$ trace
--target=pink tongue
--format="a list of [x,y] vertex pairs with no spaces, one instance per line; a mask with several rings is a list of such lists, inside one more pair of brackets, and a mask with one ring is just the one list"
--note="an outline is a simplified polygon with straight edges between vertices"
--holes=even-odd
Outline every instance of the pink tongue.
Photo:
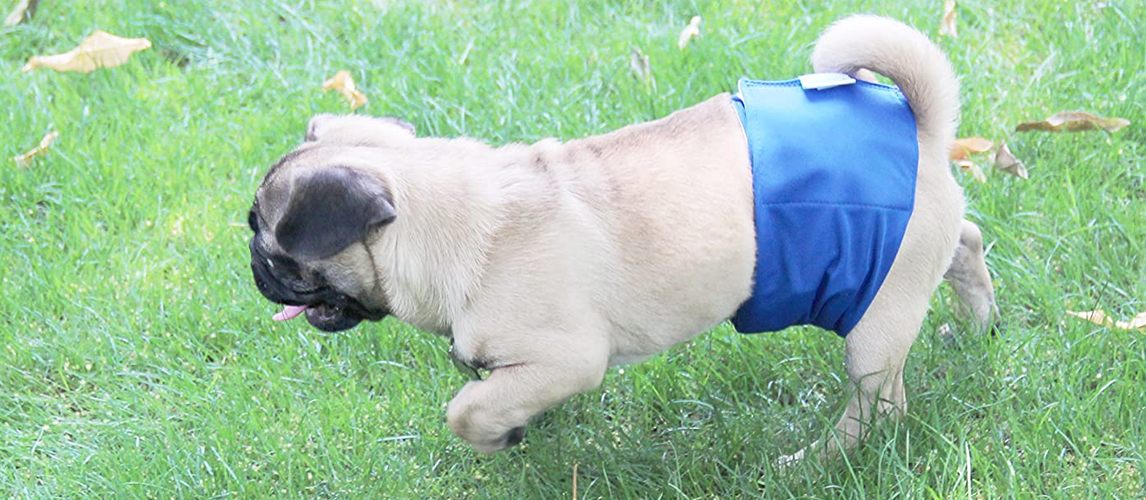
[[307,310],[307,306],[294,306],[288,305],[280,312],[274,315],[272,319],[276,321],[288,321],[298,316]]

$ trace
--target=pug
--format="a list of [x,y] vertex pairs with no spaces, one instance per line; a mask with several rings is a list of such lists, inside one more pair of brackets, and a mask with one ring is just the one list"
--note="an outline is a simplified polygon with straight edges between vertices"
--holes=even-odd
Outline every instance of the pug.
[[[531,416],[600,385],[609,366],[640,361],[686,341],[731,318],[741,332],[772,331],[794,324],[816,324],[843,336],[850,398],[830,446],[814,444],[784,459],[799,460],[809,449],[831,454],[856,445],[873,422],[905,413],[904,361],[924,320],[930,297],[946,276],[978,330],[987,331],[996,315],[994,292],[985,263],[980,229],[963,219],[964,199],[947,163],[959,113],[957,81],[946,56],[920,32],[891,19],[857,15],[834,24],[817,41],[812,60],[816,73],[795,83],[742,82],[739,95],[721,94],[664,118],[581,139],[493,147],[473,138],[416,137],[413,126],[393,118],[317,115],[308,124],[304,143],[272,165],[258,189],[249,215],[251,266],[258,291],[282,308],[273,319],[283,321],[302,316],[318,330],[339,331],[389,316],[451,339],[453,355],[462,367],[489,371],[488,377],[464,384],[445,411],[449,428],[481,453],[518,445]],[[897,87],[866,83],[871,71],[889,78]],[[787,185],[765,186],[772,179],[786,177]],[[833,96],[854,96],[859,108]],[[872,119],[860,107],[879,108]]]

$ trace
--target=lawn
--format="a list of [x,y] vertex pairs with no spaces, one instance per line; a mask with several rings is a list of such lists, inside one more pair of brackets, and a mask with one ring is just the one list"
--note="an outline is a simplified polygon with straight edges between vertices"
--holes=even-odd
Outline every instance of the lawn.
[[[1065,311],[1100,309],[1123,321],[1146,309],[1146,6],[1142,1],[960,0],[957,38],[937,36],[943,2],[860,1],[502,2],[388,1],[44,0],[31,21],[0,31],[0,470],[0,498],[564,498],[581,498],[1142,498],[1146,490],[1146,331],[1105,327],[1066,316]],[[278,324],[250,278],[245,219],[255,188],[271,162],[301,141],[307,119],[316,112],[350,112],[343,98],[320,87],[336,70],[349,69],[370,102],[355,112],[408,119],[422,135],[475,136],[494,144],[581,137],[664,115],[734,87],[739,76],[785,79],[808,71],[811,42],[830,21],[861,10],[897,17],[923,30],[947,51],[963,81],[962,135],[1005,141],[1031,172],[1027,181],[984,166],[987,183],[956,172],[969,197],[968,217],[983,227],[1003,318],[1001,335],[942,339],[939,327],[957,321],[950,290],[942,287],[907,364],[908,415],[902,422],[879,426],[865,445],[845,458],[776,468],[773,460],[823,435],[846,401],[841,340],[808,327],[760,336],[737,335],[727,325],[643,364],[610,370],[604,385],[536,418],[523,446],[491,456],[477,455],[445,427],[444,405],[464,382],[447,358],[448,341],[390,320],[328,335],[299,322]],[[154,43],[120,67],[85,74],[19,70],[30,56],[68,51],[95,28]],[[1017,123],[1074,109],[1132,121],[1121,132],[1016,133]],[[11,161],[54,129],[61,134],[46,156],[21,169]],[[633,47],[649,56],[652,81],[635,79],[629,65]],[[702,15],[701,36],[680,51],[677,36],[693,15]]]

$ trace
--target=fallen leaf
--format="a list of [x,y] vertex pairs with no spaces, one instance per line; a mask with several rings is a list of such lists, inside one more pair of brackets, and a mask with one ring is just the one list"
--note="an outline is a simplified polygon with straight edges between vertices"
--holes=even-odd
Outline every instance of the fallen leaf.
[[1146,312],[1140,313],[1128,322],[1118,321],[1114,321],[1107,317],[1103,310],[1076,312],[1066,311],[1068,315],[1080,318],[1102,326],[1113,327],[1121,329],[1130,330],[1146,329]]
[[992,141],[979,137],[966,138],[956,139],[954,142],[950,152],[950,160],[965,160],[969,154],[986,152],[995,145]]
[[969,172],[975,180],[981,183],[986,183],[987,179],[983,171],[970,160],[958,160],[954,162],[956,166],[965,171]]
[[955,38],[957,37],[956,20],[956,0],[944,0],[943,13],[940,24],[939,32],[940,36],[945,35]]
[[340,70],[333,77],[325,81],[322,85],[323,91],[335,90],[342,94],[347,100],[350,106],[351,111],[367,103],[367,98],[362,92],[357,89],[349,71],[345,70]]
[[1146,329],[1146,312],[1141,312],[1128,322],[1115,322],[1115,325],[1120,328],[1129,329]]
[[633,48],[631,52],[630,64],[630,68],[635,76],[648,86],[652,82],[651,65],[650,67],[649,57],[637,48]]
[[31,58],[21,71],[26,72],[41,67],[48,67],[57,71],[73,71],[86,73],[102,67],[110,68],[124,64],[133,53],[151,47],[151,42],[144,38],[125,39],[100,30],[96,30],[73,50],[61,54],[45,56],[35,56]]
[[11,27],[16,25],[25,20],[30,19],[34,14],[40,0],[20,0],[16,5],[13,10],[6,18],[3,25],[5,27]]
[[1076,312],[1068,310],[1067,309],[1066,314],[1072,316],[1080,318],[1102,326],[1107,326],[1112,324],[1111,320],[1107,318],[1104,311],[1100,310]]
[[59,135],[59,131],[52,131],[45,135],[40,142],[38,146],[21,155],[12,157],[18,167],[25,168],[31,165],[35,157],[40,156],[46,153],[49,147]]
[[1132,123],[1124,118],[1106,118],[1082,111],[1060,112],[1042,121],[1020,123],[1015,130],[1022,132],[1032,130],[1054,132],[1072,132],[1101,129],[1113,133]]
[[699,28],[701,21],[701,16],[693,16],[688,24],[681,32],[678,39],[678,48],[682,50],[686,48],[691,38],[700,36]]
[[1025,180],[1028,179],[1028,173],[1023,163],[1014,156],[1010,151],[1006,143],[1002,143],[996,153],[994,159],[994,167],[998,169],[1018,177]]

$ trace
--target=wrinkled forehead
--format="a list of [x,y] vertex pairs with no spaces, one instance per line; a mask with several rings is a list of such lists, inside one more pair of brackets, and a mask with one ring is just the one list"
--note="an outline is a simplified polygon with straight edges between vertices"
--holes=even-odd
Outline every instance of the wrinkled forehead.
[[258,196],[261,197],[265,192],[281,186],[285,179],[289,178],[288,172],[294,167],[301,164],[305,161],[308,154],[313,149],[305,143],[294,150],[286,154],[270,167],[264,177],[258,189]]
[[315,149],[308,144],[304,144],[282,157],[274,164],[270,168],[257,189],[255,197],[255,209],[267,220],[273,223],[278,217],[278,212],[285,209],[294,175],[290,172],[296,169],[314,163],[317,158]]
[[254,209],[269,226],[273,227],[288,208],[291,195],[297,181],[307,173],[338,166],[345,167],[361,167],[364,171],[371,160],[372,148],[350,147],[342,145],[323,145],[319,143],[305,143],[282,157],[274,164],[268,170],[256,192]]

